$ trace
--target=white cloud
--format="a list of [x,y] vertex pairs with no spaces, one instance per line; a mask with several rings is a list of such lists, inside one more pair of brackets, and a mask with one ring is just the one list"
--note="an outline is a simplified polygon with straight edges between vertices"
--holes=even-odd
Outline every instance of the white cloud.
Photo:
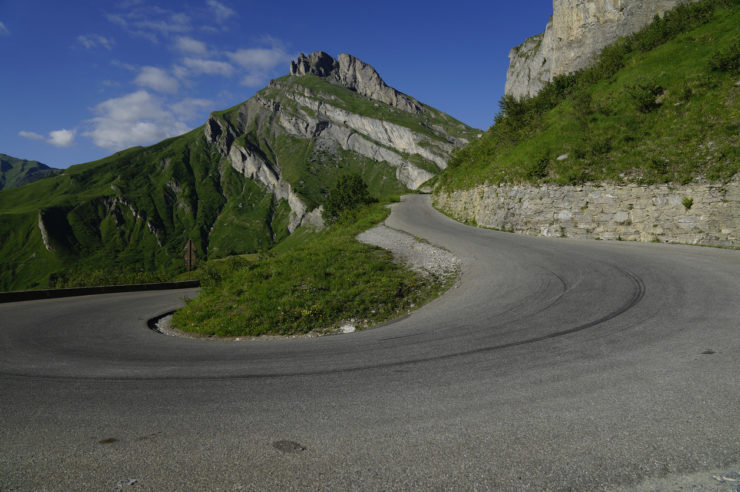
[[160,99],[144,90],[140,90],[120,97],[107,100],[94,107],[93,111],[97,116],[91,120],[92,129],[84,134],[90,137],[97,146],[113,151],[119,150],[136,145],[150,144],[186,132],[189,128],[171,112],[164,108]]
[[185,13],[171,13],[164,19],[158,20],[148,19],[138,20],[133,23],[134,26],[144,31],[152,31],[157,32],[162,35],[167,35],[175,33],[183,33],[191,30],[190,19]]
[[93,49],[99,46],[105,49],[111,51],[114,41],[105,37],[101,35],[95,34],[89,34],[87,35],[81,35],[77,37],[77,41],[83,46],[88,49]]
[[189,74],[188,69],[180,65],[175,65],[172,67],[172,71],[175,77],[182,79],[186,78]]
[[211,10],[214,16],[216,21],[220,23],[235,15],[235,11],[221,3],[216,0],[207,0],[207,5]]
[[40,140],[42,141],[47,139],[44,136],[37,133],[28,131],[23,131],[23,130],[18,132],[19,135],[25,138],[31,139],[34,140]]
[[207,49],[205,43],[189,37],[181,36],[175,39],[175,47],[178,51],[190,54],[197,55],[207,55]]
[[268,77],[266,74],[259,73],[255,74],[249,74],[241,78],[241,84],[247,87],[262,87],[266,84]]
[[127,30],[130,34],[147,39],[154,43],[159,43],[160,36],[167,38],[176,34],[183,34],[192,30],[191,18],[186,14],[181,12],[175,12],[157,7],[144,4],[135,4],[127,12],[106,14],[107,19],[112,23]]
[[235,63],[243,68],[254,71],[266,72],[273,69],[278,65],[289,62],[291,58],[281,47],[274,47],[272,48],[262,48],[242,49],[228,54],[229,58]]
[[74,143],[74,139],[76,134],[76,130],[59,129],[61,130],[50,131],[48,138],[35,132],[25,131],[19,131],[18,134],[23,137],[29,139],[43,141],[51,145],[62,147],[70,146]]
[[172,112],[181,119],[187,121],[193,120],[204,115],[201,114],[214,109],[215,104],[211,99],[187,98],[176,103],[171,106]]
[[275,69],[284,65],[286,66],[293,57],[286,52],[281,43],[271,38],[267,39],[273,46],[270,48],[258,48],[242,49],[226,54],[236,65],[247,71],[241,81],[243,85],[251,87],[258,87],[264,84]]
[[179,85],[178,81],[167,73],[167,72],[159,68],[150,66],[144,66],[141,70],[134,82],[141,87],[149,88],[159,92],[169,93],[173,93],[177,92]]
[[75,130],[59,129],[61,130],[50,131],[50,137],[46,142],[50,144],[59,147],[66,147],[71,146],[74,142],[76,132]]
[[199,58],[184,58],[183,63],[188,70],[195,75],[202,74],[217,75],[230,76],[234,70],[233,66],[226,62],[220,61],[210,60]]
[[110,61],[111,65],[126,70],[133,72],[137,71],[138,70],[135,65],[125,63],[115,59]]
[[3,22],[0,22],[0,35],[10,35],[10,31],[5,25]]

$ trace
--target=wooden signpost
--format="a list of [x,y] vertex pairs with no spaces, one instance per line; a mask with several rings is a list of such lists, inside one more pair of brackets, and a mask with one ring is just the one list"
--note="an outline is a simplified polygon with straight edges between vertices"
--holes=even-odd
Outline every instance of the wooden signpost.
[[184,258],[188,271],[188,280],[190,280],[190,274],[191,270],[195,264],[196,258],[195,247],[191,239],[188,239],[184,248],[185,252]]

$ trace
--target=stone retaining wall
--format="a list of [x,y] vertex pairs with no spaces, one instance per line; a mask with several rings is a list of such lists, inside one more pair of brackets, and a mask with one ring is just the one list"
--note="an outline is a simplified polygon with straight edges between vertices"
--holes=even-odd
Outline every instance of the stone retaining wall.
[[584,185],[580,186],[526,185],[481,186],[468,190],[434,194],[434,206],[458,220],[485,227],[532,235],[579,238],[637,240],[740,247],[740,176],[727,183],[694,183],[686,185]]

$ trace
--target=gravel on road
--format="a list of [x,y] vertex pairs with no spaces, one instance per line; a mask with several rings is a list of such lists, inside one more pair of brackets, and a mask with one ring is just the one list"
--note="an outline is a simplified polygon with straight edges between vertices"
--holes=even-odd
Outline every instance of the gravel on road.
[[357,239],[361,242],[381,247],[392,252],[395,260],[404,264],[413,270],[428,276],[443,277],[455,274],[459,271],[461,263],[459,259],[447,250],[437,247],[422,239],[401,231],[390,228],[383,224],[380,224],[358,235]]

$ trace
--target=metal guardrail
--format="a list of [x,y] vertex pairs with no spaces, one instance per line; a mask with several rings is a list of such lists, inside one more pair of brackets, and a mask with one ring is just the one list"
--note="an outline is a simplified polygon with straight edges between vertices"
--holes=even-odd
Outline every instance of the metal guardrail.
[[179,289],[200,287],[200,280],[185,281],[143,284],[135,284],[111,286],[84,287],[76,288],[33,290],[20,291],[0,292],[0,303],[66,297],[112,293],[157,290]]

